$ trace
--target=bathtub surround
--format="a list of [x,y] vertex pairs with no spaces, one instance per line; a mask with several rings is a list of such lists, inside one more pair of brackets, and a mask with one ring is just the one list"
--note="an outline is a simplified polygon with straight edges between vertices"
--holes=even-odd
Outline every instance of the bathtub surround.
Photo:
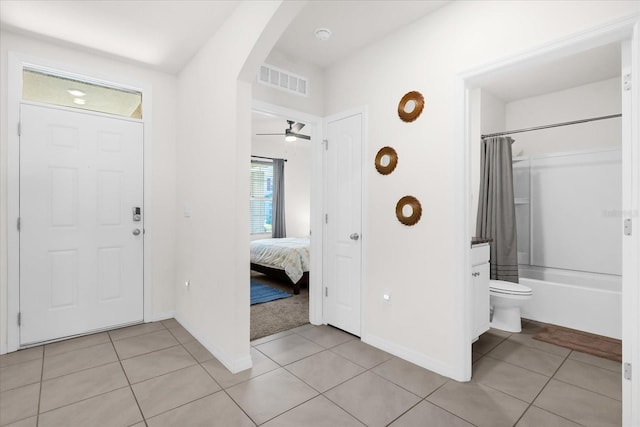
[[522,316],[531,319],[618,339],[622,339],[622,324],[620,316],[622,309],[622,278],[618,276],[522,265],[520,265],[520,283],[532,289],[536,296],[524,304],[522,308]]
[[514,194],[516,202],[516,221],[518,225],[518,248],[520,264],[568,270],[620,276],[622,271],[622,235],[620,231],[620,217],[608,213],[622,208],[622,154],[620,149],[602,147],[598,149],[536,155],[514,159]]
[[[622,205],[622,150],[605,146],[598,149],[532,155],[514,158],[514,190],[518,236],[518,254],[520,283],[532,288],[536,297],[523,305],[523,315],[532,319],[620,339],[622,333],[621,316],[622,233],[619,232],[620,218],[607,213],[613,210],[620,210]],[[557,135],[552,134],[544,138],[557,139]],[[603,122],[591,126],[609,126]]]
[[476,235],[493,239],[491,246],[491,279],[518,282],[518,270],[516,224],[514,199],[511,144],[515,141],[508,137],[499,137],[484,138],[481,143],[481,173],[476,231]]

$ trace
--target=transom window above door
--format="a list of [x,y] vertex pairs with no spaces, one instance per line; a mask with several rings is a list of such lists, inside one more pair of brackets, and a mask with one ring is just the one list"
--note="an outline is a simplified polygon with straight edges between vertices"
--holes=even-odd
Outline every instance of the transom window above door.
[[43,71],[24,67],[23,75],[22,100],[31,101],[68,107],[104,113],[131,118],[142,119],[142,93],[138,91],[98,84],[92,82],[79,80]]

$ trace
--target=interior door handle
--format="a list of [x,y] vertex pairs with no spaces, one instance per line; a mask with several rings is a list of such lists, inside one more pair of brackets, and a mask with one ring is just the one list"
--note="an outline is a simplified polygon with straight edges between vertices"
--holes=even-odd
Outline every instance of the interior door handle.
[[350,239],[355,241],[359,240],[360,237],[358,233],[352,233],[349,237]]

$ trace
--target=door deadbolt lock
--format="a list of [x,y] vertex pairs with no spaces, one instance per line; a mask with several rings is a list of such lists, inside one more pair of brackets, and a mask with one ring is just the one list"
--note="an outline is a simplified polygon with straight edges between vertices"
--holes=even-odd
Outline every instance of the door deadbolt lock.
[[140,235],[141,231],[140,229],[134,229],[132,233],[135,237],[136,236]]
[[138,222],[141,221],[141,208],[139,207],[133,207],[132,210],[132,218],[134,222]]

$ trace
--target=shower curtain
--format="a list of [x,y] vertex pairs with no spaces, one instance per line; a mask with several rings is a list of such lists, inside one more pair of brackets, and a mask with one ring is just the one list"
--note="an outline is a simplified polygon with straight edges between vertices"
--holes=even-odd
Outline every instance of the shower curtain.
[[490,248],[491,252],[490,269],[490,279],[503,280],[518,283],[517,242],[513,186],[512,157],[511,145],[514,140],[508,137],[492,137],[481,140],[481,171],[476,230],[477,237],[491,238]]

